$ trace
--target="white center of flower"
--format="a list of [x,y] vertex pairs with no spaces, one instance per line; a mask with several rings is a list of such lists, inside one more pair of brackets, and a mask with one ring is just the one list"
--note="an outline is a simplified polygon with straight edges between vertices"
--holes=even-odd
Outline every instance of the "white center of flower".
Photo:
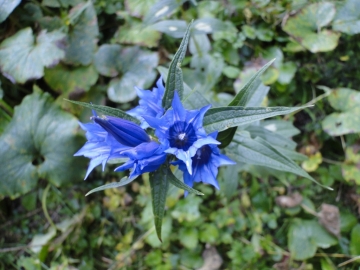
[[184,139],[186,135],[186,133],[181,133],[178,135],[178,139],[183,140],[184,140]]

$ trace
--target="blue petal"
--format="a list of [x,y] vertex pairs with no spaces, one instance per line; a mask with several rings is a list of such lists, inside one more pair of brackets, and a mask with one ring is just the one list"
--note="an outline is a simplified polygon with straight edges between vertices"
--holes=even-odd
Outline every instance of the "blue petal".
[[156,152],[160,145],[158,143],[154,142],[151,142],[147,143],[143,143],[139,145],[136,147],[123,151],[119,152],[122,154],[132,159],[138,159],[136,160],[142,159],[146,157],[148,157],[152,155]]
[[107,131],[110,134],[120,143],[124,145],[133,147],[138,145],[144,142],[150,141],[150,139],[146,132],[139,126],[134,123],[133,122],[118,118],[109,116],[108,115],[105,119],[97,117],[94,118],[94,121]]
[[182,105],[180,98],[176,90],[174,93],[174,96],[172,102],[172,106],[174,114],[173,115],[173,120],[174,122],[179,121],[185,121],[186,119],[186,111]]

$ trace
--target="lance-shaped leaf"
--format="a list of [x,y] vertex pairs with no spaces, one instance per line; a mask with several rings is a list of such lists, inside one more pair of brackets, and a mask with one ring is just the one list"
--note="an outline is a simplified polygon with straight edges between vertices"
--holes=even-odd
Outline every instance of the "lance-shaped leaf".
[[103,185],[89,191],[85,196],[87,196],[95,192],[96,192],[112,188],[117,188],[126,185],[130,183],[136,179],[136,177],[128,178],[130,177],[123,177],[119,182],[115,182]]
[[[275,58],[265,65],[249,79],[249,81],[242,87],[238,93],[234,98],[229,104],[229,106],[247,106],[251,100],[262,102],[264,90],[268,90],[262,84],[260,77],[265,71],[275,60]],[[221,142],[220,148],[223,148],[229,145],[238,127],[234,127],[223,131],[218,134],[217,140]],[[262,97],[258,98],[257,99],[257,95]],[[259,103],[254,106],[260,105]],[[262,93],[258,93],[260,90]],[[264,92],[267,93],[267,91]]]
[[170,183],[179,188],[187,191],[191,193],[193,193],[197,195],[205,195],[197,190],[190,187],[183,182],[178,179],[171,171],[169,167],[167,167],[169,178]]
[[229,128],[247,124],[260,120],[275,116],[287,114],[300,110],[309,106],[295,107],[266,107],[268,108],[260,107],[250,107],[232,106],[227,107],[221,107],[209,109],[204,118],[203,123],[205,130],[209,133],[216,131],[221,131],[225,130]]
[[80,146],[80,137],[75,135],[78,128],[77,119],[70,114],[63,111],[55,104],[49,94],[43,93],[36,89],[34,93],[25,97],[21,104],[15,108],[15,112],[13,118],[6,128],[0,139],[0,155],[2,158],[2,164],[0,168],[1,181],[0,182],[0,195],[7,196],[16,197],[27,192],[36,187],[38,180],[42,179],[55,185],[59,186],[67,182],[73,182],[77,179],[81,179],[85,168],[83,161],[79,161],[74,159],[73,155]]
[[114,108],[106,106],[100,105],[96,105],[89,103],[77,101],[74,101],[65,99],[65,100],[78,105],[95,110],[95,111],[105,114],[103,115],[113,116],[127,120],[131,121],[137,124],[140,124],[140,121],[134,117],[119,109]]
[[183,82],[183,77],[181,67],[182,60],[184,59],[188,44],[190,35],[190,29],[193,23],[190,23],[185,33],[185,35],[170,65],[166,82],[166,88],[162,102],[162,104],[165,110],[171,107],[172,99],[173,99],[175,90],[177,90],[180,97],[182,99],[183,89],[184,89]]
[[28,80],[41,78],[44,74],[44,67],[52,66],[58,63],[64,56],[64,51],[60,49],[57,45],[65,36],[62,32],[56,31],[47,34],[46,31],[41,31],[35,41],[33,34],[32,29],[28,27],[19,31],[14,35],[3,41],[0,45],[0,68],[4,75],[9,78],[13,82],[24,83]]
[[168,164],[163,164],[159,169],[154,172],[150,173],[150,181],[152,197],[152,202],[154,218],[156,232],[158,237],[160,241],[162,241],[161,237],[161,233],[162,221],[164,215],[166,198],[169,182],[172,174],[168,167]]
[[326,187],[320,184],[306,172],[293,161],[281,153],[271,145],[263,139],[259,137],[252,139],[249,135],[244,132],[240,133],[237,133],[234,138],[234,146],[229,148],[228,154],[234,159],[240,162],[263,166],[282,171],[293,173],[311,180],[320,185],[326,188],[331,190],[331,188]]
[[250,79],[243,87],[229,104],[229,106],[247,106],[247,105],[249,101],[256,92],[256,91],[259,87],[261,83],[260,77],[266,70],[275,60],[276,59],[273,59],[262,67],[257,73],[253,75]]

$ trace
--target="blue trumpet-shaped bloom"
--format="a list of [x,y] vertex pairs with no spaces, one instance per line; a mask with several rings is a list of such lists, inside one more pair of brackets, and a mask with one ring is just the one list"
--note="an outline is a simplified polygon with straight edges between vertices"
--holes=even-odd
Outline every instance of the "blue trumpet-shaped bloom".
[[74,156],[84,156],[91,159],[86,173],[85,180],[92,170],[97,166],[102,164],[102,169],[104,170],[106,162],[111,159],[122,158],[126,156],[121,155],[120,152],[129,148],[129,147],[121,144],[111,135],[104,129],[99,125],[95,123],[88,123],[84,124],[79,122],[81,128],[86,131],[86,135],[87,141],[84,145],[79,151],[74,154]]
[[141,127],[145,129],[145,128],[149,127],[148,123],[144,120],[143,116],[149,116],[159,118],[164,114],[164,110],[162,106],[162,100],[165,90],[163,83],[162,77],[160,77],[156,84],[157,87],[154,87],[152,91],[148,90],[143,90],[136,87],[135,88],[140,99],[138,106],[126,112],[137,118],[141,121]]
[[148,116],[142,116],[151,127],[155,128],[155,134],[158,138],[160,143],[164,146],[165,150],[164,152],[175,155],[180,160],[184,162],[190,174],[192,174],[192,157],[196,154],[198,149],[207,144],[220,144],[215,138],[206,135],[206,133],[202,125],[204,115],[211,106],[206,106],[198,110],[185,110],[181,103],[180,99],[176,91],[172,103],[172,110],[168,110],[163,117],[159,118]]
[[129,177],[132,178],[142,174],[146,172],[151,172],[159,168],[160,165],[166,161],[166,154],[163,150],[163,146],[155,142],[149,142],[147,143],[143,143],[137,146],[138,147],[131,148],[127,150],[122,151],[121,154],[129,158],[127,162],[115,169],[115,171],[123,171],[129,169],[133,169]]
[[[198,149],[197,149],[196,153],[192,158],[192,174],[189,173],[187,167],[183,161],[177,161],[172,164],[179,165],[179,169],[183,171],[184,183],[191,187],[192,187],[194,182],[201,182],[213,185],[215,188],[220,189],[219,185],[216,179],[218,172],[218,167],[224,165],[232,165],[237,164],[226,156],[221,154],[219,149],[216,145],[212,144],[207,144],[209,145],[204,145]],[[214,139],[215,139],[217,135],[217,131],[209,135]],[[185,197],[189,193],[185,190]]]
[[109,116],[105,116],[105,118],[93,117],[94,122],[98,124],[110,134],[121,144],[132,147],[138,146],[140,144],[146,142],[150,142],[150,137],[141,127],[134,123],[120,118]]

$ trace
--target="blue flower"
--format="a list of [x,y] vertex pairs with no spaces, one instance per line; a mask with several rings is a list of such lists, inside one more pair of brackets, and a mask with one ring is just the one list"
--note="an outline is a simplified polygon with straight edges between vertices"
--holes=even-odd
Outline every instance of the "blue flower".
[[126,112],[137,118],[141,121],[141,127],[145,129],[145,128],[149,127],[148,123],[144,120],[143,116],[149,116],[159,118],[164,114],[164,110],[162,106],[162,100],[165,90],[163,83],[162,77],[160,77],[156,84],[157,88],[155,86],[152,91],[148,90],[143,90],[136,87],[135,88],[140,99],[138,106]]
[[[197,150],[195,156],[192,157],[192,169],[193,173],[190,175],[186,166],[182,161],[178,161],[173,163],[175,165],[179,165],[179,169],[183,171],[184,183],[191,187],[192,187],[194,182],[201,182],[213,185],[215,188],[220,189],[219,185],[216,179],[218,172],[218,167],[224,165],[232,165],[237,164],[226,156],[221,154],[219,149],[216,145],[212,144],[208,144],[203,146]],[[215,139],[217,135],[217,131],[209,135],[210,136]],[[188,193],[186,190],[185,195],[186,197]]]
[[129,169],[133,169],[129,177],[132,178],[142,174],[146,172],[151,172],[159,168],[160,165],[166,161],[166,153],[163,152],[163,147],[159,144],[155,142],[150,142],[146,143],[143,143],[133,148],[119,152],[130,159],[127,162],[115,169],[115,171],[123,171]]
[[109,160],[119,158],[123,158],[124,156],[120,154],[120,152],[129,148],[129,147],[121,144],[111,135],[99,125],[95,123],[88,123],[84,124],[79,122],[81,128],[86,131],[86,135],[87,141],[83,147],[79,151],[74,154],[74,156],[84,156],[91,159],[84,179],[86,179],[92,170],[97,166],[102,164],[102,169],[104,170],[106,162]]
[[155,128],[155,134],[158,138],[160,143],[164,146],[165,152],[174,155],[185,163],[190,174],[192,174],[192,158],[196,153],[198,149],[207,144],[221,144],[211,136],[207,136],[202,124],[204,115],[211,106],[206,106],[198,110],[185,110],[176,91],[172,103],[172,104],[172,110],[168,110],[163,117],[159,118],[148,116],[143,116],[143,117],[151,127]]
[[110,116],[106,116],[102,118],[96,116],[91,118],[110,134],[121,144],[133,147],[137,146],[142,143],[150,141],[150,137],[141,127],[134,123],[120,118]]

